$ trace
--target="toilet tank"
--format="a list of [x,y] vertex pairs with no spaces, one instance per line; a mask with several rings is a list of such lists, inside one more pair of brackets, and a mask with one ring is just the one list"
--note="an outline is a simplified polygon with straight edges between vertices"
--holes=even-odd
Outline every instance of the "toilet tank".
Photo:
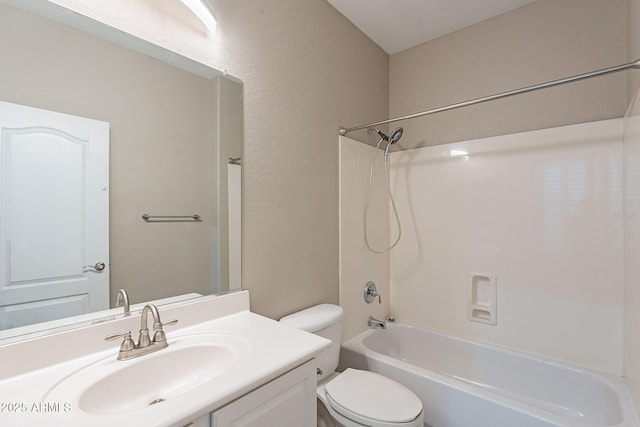
[[345,311],[339,306],[331,304],[320,304],[284,317],[280,320],[283,324],[321,336],[331,341],[331,346],[325,350],[316,358],[319,369],[323,372],[318,376],[318,381],[334,372],[338,364],[342,335],[342,319]]

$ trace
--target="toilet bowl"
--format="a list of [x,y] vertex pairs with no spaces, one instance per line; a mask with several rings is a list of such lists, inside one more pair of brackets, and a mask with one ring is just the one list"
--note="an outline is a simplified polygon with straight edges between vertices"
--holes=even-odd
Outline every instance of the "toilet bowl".
[[317,357],[319,371],[317,388],[318,406],[318,427],[345,426],[343,427],[423,427],[423,410],[421,400],[406,387],[386,377],[372,372],[348,368],[343,373],[335,372],[338,363],[342,332],[343,308],[330,304],[321,304],[285,317],[280,320],[284,324],[316,334],[331,340],[331,346]]
[[329,378],[318,385],[317,394],[319,400],[334,420],[338,421],[339,425],[347,427],[357,426],[380,427],[423,427],[422,404],[415,394],[405,387],[386,377],[372,372],[352,369],[348,369],[341,373],[333,373]]

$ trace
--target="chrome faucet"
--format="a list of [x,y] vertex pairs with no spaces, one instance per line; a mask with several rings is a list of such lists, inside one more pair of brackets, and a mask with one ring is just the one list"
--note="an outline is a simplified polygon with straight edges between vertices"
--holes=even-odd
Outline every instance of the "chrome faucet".
[[130,307],[129,298],[127,293],[125,289],[119,289],[116,298],[114,306],[117,307],[124,306],[124,315],[125,317],[130,316]]
[[[162,349],[168,346],[163,326],[176,324],[178,320],[173,320],[166,323],[161,322],[159,313],[157,307],[152,304],[147,304],[143,309],[141,315],[141,326],[137,345],[131,337],[131,331],[125,331],[125,333],[108,336],[104,339],[108,341],[123,338],[117,359],[120,360],[127,360]],[[147,323],[149,312],[153,317],[153,340],[151,340]]]
[[386,329],[387,327],[386,322],[377,319],[372,316],[370,316],[368,320],[368,326],[373,327],[379,327],[382,329]]

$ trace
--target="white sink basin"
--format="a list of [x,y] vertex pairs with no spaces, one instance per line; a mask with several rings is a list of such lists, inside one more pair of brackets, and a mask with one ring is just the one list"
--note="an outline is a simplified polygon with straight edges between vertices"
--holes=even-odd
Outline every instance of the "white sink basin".
[[173,399],[181,396],[197,387],[216,382],[216,378],[232,369],[249,356],[250,344],[244,339],[233,335],[204,333],[168,338],[169,346],[156,352],[125,361],[116,360],[117,352],[77,371],[56,384],[47,394],[44,400],[73,402],[75,408],[90,414],[117,414],[140,410],[149,410],[153,407],[165,405]]

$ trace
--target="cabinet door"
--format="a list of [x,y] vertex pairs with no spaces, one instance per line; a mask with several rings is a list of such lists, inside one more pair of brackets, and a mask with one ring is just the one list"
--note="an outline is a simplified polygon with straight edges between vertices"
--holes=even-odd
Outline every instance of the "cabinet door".
[[210,417],[209,415],[205,415],[190,423],[185,425],[184,427],[210,427]]
[[211,421],[212,427],[281,427],[285,426],[308,427],[316,427],[316,412],[317,408],[316,395],[316,367],[315,360],[308,362],[242,397],[211,414]]

